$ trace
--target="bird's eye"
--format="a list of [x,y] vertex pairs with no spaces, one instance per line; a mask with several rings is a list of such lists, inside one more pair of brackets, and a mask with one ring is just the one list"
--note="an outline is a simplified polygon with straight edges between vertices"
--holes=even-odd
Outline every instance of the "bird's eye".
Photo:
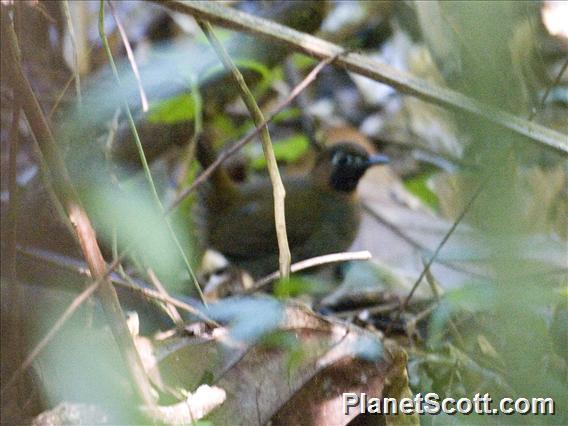
[[333,157],[332,160],[332,164],[336,166],[339,165],[346,165],[349,161],[348,156],[346,156],[342,153],[341,152],[337,152]]

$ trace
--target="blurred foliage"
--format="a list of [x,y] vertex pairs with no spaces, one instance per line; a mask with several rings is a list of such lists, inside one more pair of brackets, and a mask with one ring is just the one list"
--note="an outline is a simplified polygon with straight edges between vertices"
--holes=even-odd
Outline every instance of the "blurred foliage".
[[424,204],[434,209],[438,209],[438,199],[436,193],[432,191],[429,187],[429,181],[433,173],[426,173],[424,174],[404,181],[404,184],[407,189],[422,200]]
[[182,94],[173,98],[155,102],[150,105],[147,118],[149,122],[153,123],[174,124],[183,121],[188,121],[193,119],[195,114],[194,107],[194,103],[192,102],[191,95]]
[[310,295],[325,294],[331,290],[331,283],[312,277],[304,277],[293,275],[287,280],[280,280],[275,284],[273,292],[276,297],[284,299],[304,295]]
[[[297,134],[279,141],[274,146],[274,153],[277,160],[288,163],[292,163],[303,157],[309,148],[309,141],[307,136],[303,134]],[[253,169],[260,170],[266,168],[266,160],[263,154],[252,159],[252,164]]]
[[[310,136],[299,132],[304,116],[312,116],[323,126],[340,123],[356,127],[382,149],[403,145],[405,150],[394,155],[417,160],[401,166],[405,187],[441,217],[454,222],[471,202],[461,226],[469,230],[467,246],[444,254],[442,260],[468,262],[484,273],[455,288],[446,285],[444,276],[436,276],[443,290],[439,304],[424,282],[416,294],[435,305],[420,340],[408,345],[410,381],[413,391],[457,398],[488,392],[493,397],[554,397],[559,415],[537,418],[540,422],[563,423],[567,416],[568,291],[566,282],[568,225],[567,158],[529,144],[525,140],[488,123],[432,107],[373,82],[374,87],[329,66],[307,94],[314,104],[307,112],[294,105],[279,114],[270,125],[277,160],[295,172],[310,151]],[[222,68],[194,27],[179,37],[187,44],[157,44],[148,49],[141,34],[150,17],[140,18],[116,4],[139,45],[143,85],[150,96],[150,112],[139,112],[137,86],[126,61],[120,64],[122,87],[114,86],[106,69],[88,76],[83,105],[77,106],[72,96],[54,116],[69,168],[109,255],[111,245],[129,253],[128,274],[144,279],[151,268],[171,294],[191,294],[190,278],[163,216],[140,174],[109,155],[109,144],[131,143],[114,121],[125,127],[123,115],[117,113],[124,100],[135,110],[140,131],[146,119],[152,131],[141,134],[162,201],[166,204],[200,172],[193,153],[178,147],[204,133],[218,150],[241,136],[252,127]],[[552,87],[568,42],[549,37],[539,21],[541,3],[503,2],[377,2],[334,2],[323,26],[324,34],[346,45],[362,48],[397,67],[406,67],[416,76],[454,88],[480,101],[565,131],[568,86],[565,77]],[[130,394],[123,393],[122,369],[106,370],[111,365],[120,367],[105,328],[97,337],[79,324],[59,339],[37,364],[48,405],[71,399],[102,402],[121,420],[132,421]],[[275,299],[263,296],[226,298],[210,306],[207,315],[226,325],[232,345],[258,343],[285,351],[289,370],[302,366],[316,346],[303,345],[298,333],[279,329],[287,299],[316,300],[332,290],[331,280],[294,276],[273,286]],[[265,110],[289,92],[281,64],[286,50],[223,30],[218,35],[225,41]],[[359,264],[346,271],[342,290],[408,292],[413,280],[378,260],[373,265]],[[196,264],[201,250],[191,220],[198,195],[194,193],[169,219],[185,253]],[[210,376],[209,347],[189,348],[184,359],[188,382],[196,386]],[[425,417],[424,424],[532,423],[534,419],[520,416],[501,418],[487,416]],[[32,66],[30,73],[42,96],[48,111],[64,85],[49,92],[51,74]],[[361,337],[354,343],[353,353],[374,361],[384,353],[375,340]],[[254,176],[264,174],[266,162],[259,148],[246,149],[250,161],[243,167]],[[31,34],[21,34],[26,59],[34,58],[35,48],[49,42]],[[317,62],[304,55],[292,54],[292,64],[303,73]],[[203,111],[198,107],[187,78],[199,80],[203,96]],[[34,325],[55,322],[55,315],[51,312],[28,321]],[[92,41],[92,62],[101,57],[98,44]],[[178,135],[168,126],[190,123]],[[122,53],[114,32],[113,52]],[[41,220],[30,227],[35,231],[45,227]],[[31,215],[43,207],[26,207]],[[60,232],[45,239],[64,238]],[[432,173],[433,164],[443,169]],[[420,249],[420,256],[433,251]]]
[[[537,233],[547,233],[556,228],[554,214],[556,202],[566,196],[565,159],[555,158],[554,162],[560,161],[565,164],[557,169],[527,168],[536,159],[528,153],[535,151],[516,136],[483,122],[477,122],[458,116],[457,121],[462,131],[472,139],[465,151],[465,158],[476,160],[477,168],[469,170],[461,170],[451,176],[438,177],[435,187],[442,209],[449,217],[456,218],[481,186],[481,194],[473,203],[465,219],[475,229],[475,238],[487,252],[487,265],[490,271],[490,281],[478,282],[446,293],[431,322],[428,355],[417,355],[416,362],[430,379],[415,383],[415,388],[425,391],[434,388],[447,395],[470,395],[482,387],[494,398],[509,396],[538,396],[554,398],[559,412],[565,410],[568,393],[566,379],[566,365],[558,364],[549,332],[551,309],[558,299],[558,289],[565,284],[561,276],[545,275],[541,271],[557,267],[554,258],[543,259],[545,266],[527,258],[527,252],[537,253],[539,248],[526,246]],[[422,30],[450,85],[484,102],[518,113],[527,112],[529,99],[524,95],[525,80],[514,68],[515,51],[509,51],[511,39],[525,18],[534,16],[524,9],[526,4],[500,2],[489,7],[481,3],[446,2],[416,5],[431,18],[423,22]],[[449,35],[441,45],[440,31],[431,25],[432,14],[440,16]],[[461,417],[460,423],[491,424],[494,419]],[[556,423],[560,418],[541,418],[543,422]],[[447,375],[440,363],[448,364]],[[559,266],[566,269],[565,258]]]

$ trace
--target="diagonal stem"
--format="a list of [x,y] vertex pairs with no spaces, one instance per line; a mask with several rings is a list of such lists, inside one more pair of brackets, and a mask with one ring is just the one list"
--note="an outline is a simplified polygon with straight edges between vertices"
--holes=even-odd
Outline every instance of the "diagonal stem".
[[285,217],[285,198],[286,192],[280,175],[269,132],[266,124],[262,125],[265,121],[265,119],[242,75],[220,42],[216,37],[210,24],[204,21],[198,21],[199,25],[225,67],[230,73],[239,89],[243,100],[256,125],[261,128],[260,133],[260,137],[267,164],[270,179],[273,188],[274,208],[274,215],[278,246],[279,250],[279,267],[281,276],[285,279],[289,277],[290,272],[291,256],[288,240]]
[[1,14],[2,42],[7,51],[2,58],[11,83],[21,100],[23,109],[47,166],[56,193],[74,227],[75,234],[93,277],[97,280],[103,279],[97,292],[109,324],[134,384],[137,393],[144,403],[151,406],[155,404],[148,378],[145,372],[126,323],[117,295],[109,280],[105,276],[107,268],[95,236],[95,232],[88,216],[81,204],[77,193],[69,177],[65,163],[53,136],[44,114],[18,60],[20,56],[17,38],[7,12]]

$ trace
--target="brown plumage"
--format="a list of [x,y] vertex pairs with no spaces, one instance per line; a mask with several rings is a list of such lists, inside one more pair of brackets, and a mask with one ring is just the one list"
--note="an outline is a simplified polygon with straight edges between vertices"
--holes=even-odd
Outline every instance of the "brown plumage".
[[[350,246],[356,235],[360,220],[360,208],[354,194],[359,180],[370,165],[387,163],[386,156],[371,155],[360,146],[352,143],[340,143],[325,149],[319,154],[312,171],[304,176],[284,177],[284,184],[286,191],[286,219],[289,243],[293,261],[345,250]],[[272,188],[268,179],[238,185],[234,184],[223,170],[218,170],[201,192],[198,215],[200,228],[205,245],[222,253],[232,262],[259,277],[278,269],[278,249],[274,221]],[[200,155],[202,164],[210,161],[210,153]]]

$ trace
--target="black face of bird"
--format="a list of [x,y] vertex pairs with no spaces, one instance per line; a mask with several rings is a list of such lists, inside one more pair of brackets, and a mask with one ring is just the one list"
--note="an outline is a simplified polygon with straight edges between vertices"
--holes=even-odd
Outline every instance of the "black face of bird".
[[369,155],[368,152],[361,147],[353,144],[348,143],[346,144],[338,144],[332,147],[327,158],[330,163],[331,170],[329,183],[335,190],[343,192],[351,192],[355,190],[360,179],[364,174],[368,168],[374,165],[385,164],[389,162],[388,156],[380,155]]

